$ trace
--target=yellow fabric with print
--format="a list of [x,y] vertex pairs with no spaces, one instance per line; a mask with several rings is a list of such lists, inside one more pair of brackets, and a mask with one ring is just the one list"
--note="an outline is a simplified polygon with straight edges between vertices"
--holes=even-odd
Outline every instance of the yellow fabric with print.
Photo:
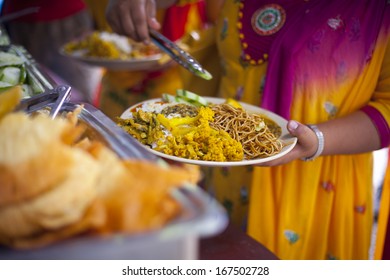
[[[271,168],[257,167],[212,168],[204,170],[206,175],[205,185],[210,189],[228,210],[235,223],[247,228],[248,233],[282,259],[368,259],[371,237],[371,227],[373,222],[372,207],[372,153],[355,155],[323,156],[312,162],[294,161],[286,165]],[[342,116],[357,110],[369,102],[379,110],[389,122],[390,94],[390,68],[386,63],[390,57],[390,52],[385,51],[390,42],[382,40],[376,44],[372,59],[363,72],[354,80],[342,85],[337,89],[337,95],[329,96],[324,88],[317,88],[318,95],[312,95],[312,88],[298,88],[292,104],[291,117],[303,123],[319,123],[335,117]],[[267,63],[256,66],[245,64],[240,60],[241,48],[237,30],[237,17],[240,1],[226,1],[220,19],[217,24],[217,41],[222,59],[223,73],[218,94],[222,97],[235,98],[256,105],[260,104],[262,87],[266,71]],[[245,217],[249,213],[247,226]],[[374,81],[380,80],[378,87]]]

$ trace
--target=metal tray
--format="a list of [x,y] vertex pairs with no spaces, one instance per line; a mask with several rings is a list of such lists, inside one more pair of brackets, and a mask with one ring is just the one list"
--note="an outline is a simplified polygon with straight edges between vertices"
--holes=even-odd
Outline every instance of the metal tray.
[[[98,236],[77,236],[40,249],[22,250],[16,250],[0,246],[0,259],[14,260],[19,259],[128,259],[198,259],[198,242],[200,237],[206,237],[218,234],[226,228],[228,221],[225,209],[213,198],[196,185],[187,185],[174,190],[171,195],[179,202],[183,209],[178,217],[162,228],[157,230],[135,235],[119,234],[104,237]],[[78,116],[80,121],[86,124],[88,135],[93,135],[104,142],[116,153],[123,158],[133,158],[144,159],[165,164],[166,162],[153,154],[145,148],[136,140],[118,126],[99,110],[89,104],[64,103],[60,109],[59,114],[74,111],[78,106],[83,105],[81,112]],[[34,110],[42,110],[44,106],[35,106]]]
[[60,113],[74,111],[79,106],[83,106],[78,119],[86,124],[90,132],[92,131],[112,149],[116,153],[122,158],[133,158],[144,159],[154,161],[161,161],[161,159],[152,154],[146,149],[135,139],[118,126],[118,125],[102,112],[93,106],[87,103],[81,103],[77,104],[71,103],[64,103],[60,109]]

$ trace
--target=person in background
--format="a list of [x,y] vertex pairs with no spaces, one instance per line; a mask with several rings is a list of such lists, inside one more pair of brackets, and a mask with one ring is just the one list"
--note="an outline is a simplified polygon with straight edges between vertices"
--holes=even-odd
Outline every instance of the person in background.
[[82,101],[90,101],[100,81],[101,75],[101,69],[83,64],[65,57],[60,54],[61,47],[66,43],[82,36],[93,30],[93,22],[85,3],[81,0],[55,1],[51,0],[5,0],[2,9],[2,16],[29,8],[37,8],[37,12],[28,14],[6,23],[6,28],[12,44],[24,46],[34,59],[44,67],[54,80],[60,83],[66,83],[72,87],[72,97]]
[[[160,66],[153,66],[153,69],[142,69],[116,70],[106,69],[103,75],[100,89],[94,100],[94,105],[114,120],[122,114],[129,107],[137,103],[148,99],[161,97],[162,93],[169,93],[174,95],[177,89],[184,87],[183,77],[180,67],[174,62],[166,62],[166,59]],[[179,40],[196,30],[201,31],[207,27],[207,16],[205,10],[205,4],[203,0],[198,0],[191,3],[179,5],[175,5],[165,8],[157,9],[156,15],[162,24],[161,29],[162,34],[173,41]],[[105,19],[105,8],[108,4],[108,0],[95,1],[89,0],[85,0],[88,6],[96,23],[96,29],[103,31],[112,31]]]
[[[257,105],[281,115],[288,120],[287,128],[292,135],[298,137],[298,143],[291,152],[280,158],[257,167],[214,169],[209,185],[221,201],[227,201],[232,214],[249,201],[248,233],[282,259],[368,259],[373,221],[372,182],[372,151],[389,146],[390,134],[390,5],[389,1],[351,0],[340,1],[318,0],[292,0],[288,1],[243,0],[224,2],[217,21],[217,44],[223,69],[218,95]],[[159,29],[159,25],[154,17],[153,4],[162,5],[163,1],[111,0],[107,8],[107,18],[114,31],[142,42],[149,42],[148,28]]]

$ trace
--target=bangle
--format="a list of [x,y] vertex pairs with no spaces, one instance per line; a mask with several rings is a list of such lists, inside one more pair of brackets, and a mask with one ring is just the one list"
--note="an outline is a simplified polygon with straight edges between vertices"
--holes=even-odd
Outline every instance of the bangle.
[[302,158],[303,161],[312,161],[316,158],[322,154],[324,147],[324,138],[323,134],[318,128],[316,125],[307,125],[310,129],[314,131],[318,141],[318,145],[317,150],[314,155],[313,155],[310,157]]

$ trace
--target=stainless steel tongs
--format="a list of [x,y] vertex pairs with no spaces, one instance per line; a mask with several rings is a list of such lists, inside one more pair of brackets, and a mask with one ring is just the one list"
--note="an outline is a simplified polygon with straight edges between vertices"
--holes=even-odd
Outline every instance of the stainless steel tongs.
[[18,111],[24,111],[27,113],[31,113],[38,110],[42,109],[46,107],[50,107],[50,116],[54,119],[60,110],[63,104],[69,101],[71,93],[71,87],[69,86],[61,85],[48,92],[42,93],[26,99],[22,100],[15,110]]
[[152,42],[163,51],[169,55],[173,59],[182,66],[194,74],[204,79],[209,80],[212,78],[212,75],[206,70],[202,67],[198,61],[185,51],[176,44],[158,32],[152,29],[149,31]]

